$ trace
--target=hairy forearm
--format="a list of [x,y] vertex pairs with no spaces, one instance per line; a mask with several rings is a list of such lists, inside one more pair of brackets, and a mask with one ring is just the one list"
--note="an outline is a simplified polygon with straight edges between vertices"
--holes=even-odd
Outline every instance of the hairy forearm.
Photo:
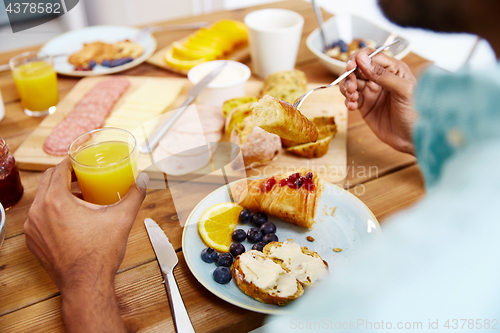
[[117,304],[114,287],[114,283],[113,279],[106,279],[109,281],[98,281],[92,284],[67,286],[62,294],[62,314],[66,329],[69,333],[92,332],[127,332]]

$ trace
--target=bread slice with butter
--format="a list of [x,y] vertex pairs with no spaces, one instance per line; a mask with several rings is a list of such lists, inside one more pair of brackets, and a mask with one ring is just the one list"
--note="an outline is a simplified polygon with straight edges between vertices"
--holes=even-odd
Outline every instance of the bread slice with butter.
[[310,286],[328,274],[328,264],[315,252],[310,250],[306,247],[302,247],[298,244],[289,242],[271,242],[264,247],[263,252],[267,257],[280,264],[282,268],[288,271],[302,284],[306,286]]
[[238,256],[232,266],[232,270],[234,279],[239,288],[247,295],[262,303],[271,304],[282,306],[287,304],[301,296],[304,291],[303,286],[296,280],[294,275],[290,273],[278,263],[267,257],[264,253],[254,250],[250,250]]

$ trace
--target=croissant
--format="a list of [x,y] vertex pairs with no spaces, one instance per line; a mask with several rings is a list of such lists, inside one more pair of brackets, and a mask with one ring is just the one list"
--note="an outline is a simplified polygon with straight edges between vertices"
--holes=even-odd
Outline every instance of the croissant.
[[252,120],[254,124],[271,133],[276,134],[282,138],[296,142],[297,144],[304,143],[313,142],[318,139],[318,131],[316,125],[306,117],[296,108],[288,102],[266,95],[260,100],[252,105]]
[[237,181],[231,188],[231,193],[234,201],[249,209],[263,212],[302,227],[312,228],[316,212],[323,190],[323,182],[319,177],[306,169],[301,169],[296,172],[277,176],[273,176],[262,179]]

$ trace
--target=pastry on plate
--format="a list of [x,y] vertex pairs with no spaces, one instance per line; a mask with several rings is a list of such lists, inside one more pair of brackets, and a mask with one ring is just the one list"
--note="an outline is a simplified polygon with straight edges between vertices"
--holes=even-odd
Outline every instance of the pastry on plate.
[[303,294],[304,290],[303,286],[297,281],[294,275],[290,273],[278,263],[267,257],[264,253],[254,250],[250,250],[238,256],[232,266],[232,270],[234,279],[239,288],[246,294],[254,299],[263,303],[283,306],[299,297]]
[[281,219],[302,227],[311,228],[313,227],[315,217],[324,186],[322,180],[315,174],[303,168],[295,172],[253,180],[244,179],[236,182],[231,188],[231,193],[234,201],[251,210],[260,211],[277,217]]
[[285,139],[294,141],[298,143],[304,143],[313,142],[318,139],[318,131],[315,124],[302,114],[299,110],[289,103],[285,101],[266,95],[259,102],[252,104],[252,120],[254,124],[269,132],[277,135]]

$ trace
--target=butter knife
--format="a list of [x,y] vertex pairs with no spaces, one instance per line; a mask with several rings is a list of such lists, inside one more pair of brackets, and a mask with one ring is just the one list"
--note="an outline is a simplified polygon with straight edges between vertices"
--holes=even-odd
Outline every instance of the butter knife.
[[196,98],[208,85],[223,69],[227,64],[225,60],[221,65],[217,67],[189,90],[186,101],[171,115],[164,123],[160,125],[150,137],[146,139],[145,143],[138,148],[141,153],[151,153],[158,143],[163,136],[171,127],[182,114],[185,110]]
[[177,265],[178,261],[176,253],[167,236],[154,220],[150,218],[146,218],[144,222],[163,275],[166,282],[166,287],[168,296],[173,314],[176,330],[179,333],[195,332],[185,307],[174,276],[173,273],[173,268]]

